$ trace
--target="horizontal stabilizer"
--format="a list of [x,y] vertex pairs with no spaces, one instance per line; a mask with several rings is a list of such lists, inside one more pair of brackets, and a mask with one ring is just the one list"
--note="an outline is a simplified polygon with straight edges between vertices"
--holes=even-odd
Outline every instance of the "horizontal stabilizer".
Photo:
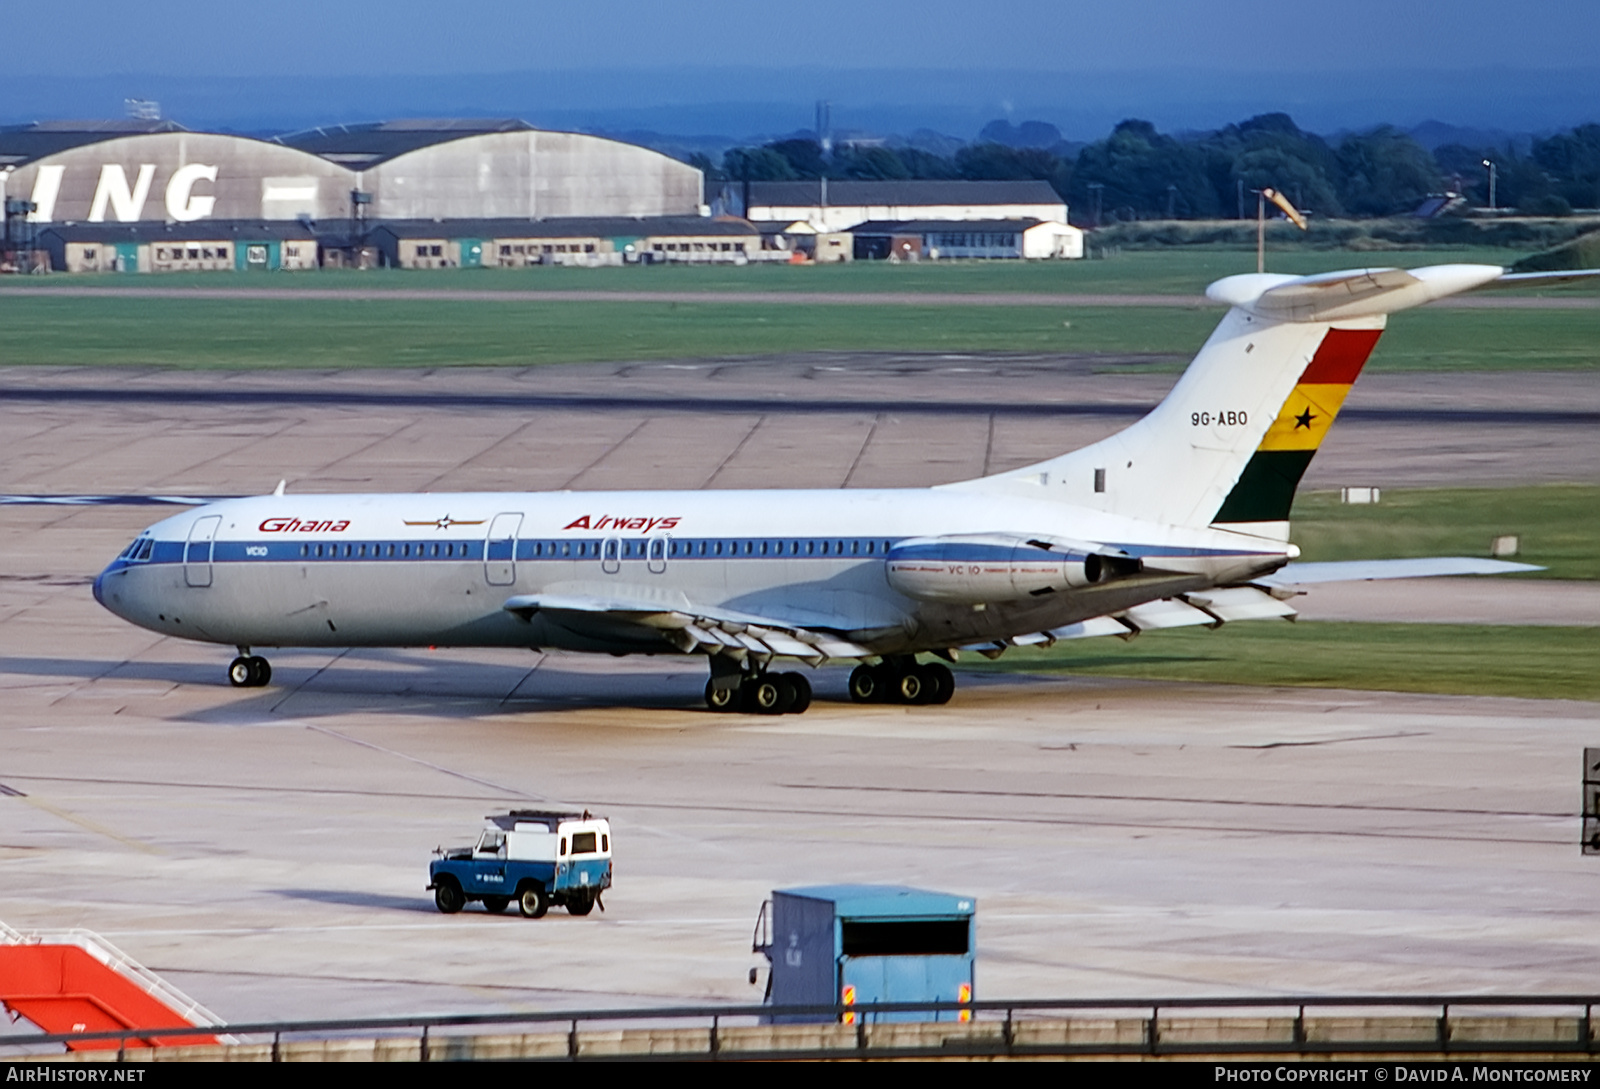
[[1508,274],[1500,266],[1459,264],[1422,267],[1417,269],[1375,268],[1348,270],[1299,277],[1269,274],[1245,274],[1223,278],[1208,286],[1207,297],[1268,319],[1292,322],[1336,322],[1377,316],[1417,306],[1502,280]]
[[1426,557],[1422,558],[1330,562],[1290,563],[1275,573],[1253,580],[1258,584],[1269,586],[1290,586],[1332,582],[1476,575],[1492,575],[1544,570],[1539,566],[1485,558],[1463,557]]

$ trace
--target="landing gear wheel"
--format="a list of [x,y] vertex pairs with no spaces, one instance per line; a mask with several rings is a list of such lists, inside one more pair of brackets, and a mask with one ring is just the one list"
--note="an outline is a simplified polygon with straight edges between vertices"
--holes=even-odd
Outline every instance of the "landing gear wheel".
[[486,911],[495,914],[501,914],[508,908],[510,901],[510,897],[498,896],[484,896],[483,901]]
[[787,709],[787,713],[799,714],[805,712],[809,707],[812,697],[812,689],[807,677],[797,672],[791,672],[782,675],[780,679],[792,687],[794,694],[793,699]]
[[884,676],[876,666],[860,665],[852,672],[849,682],[849,693],[853,701],[859,703],[868,703],[879,702],[884,698],[886,685]]
[[265,658],[258,656],[239,656],[231,662],[228,669],[228,678],[233,687],[260,687],[267,684],[271,677],[271,666]]
[[919,671],[908,671],[894,678],[892,689],[894,699],[898,702],[906,704],[913,704],[921,702],[925,688],[924,683]]
[[748,678],[744,683],[743,687],[745,710],[750,713],[767,714],[782,714],[783,693],[778,679],[767,674],[756,677]]
[[435,901],[437,909],[443,914],[452,914],[460,912],[465,905],[465,898],[460,888],[452,882],[439,883],[435,888]]
[[518,905],[520,913],[527,918],[541,918],[547,913],[549,906],[549,900],[544,890],[536,887],[528,887],[521,892],[518,897]]
[[592,911],[595,901],[593,896],[585,893],[570,894],[566,902],[566,908],[569,914],[576,916],[587,916]]
[[740,701],[740,690],[739,686],[716,688],[715,678],[707,683],[705,691],[705,700],[707,705],[712,711],[723,712],[730,712],[738,709]]
[[918,672],[924,689],[917,702],[938,705],[948,703],[954,692],[955,684],[953,675],[947,666],[935,662],[919,667]]

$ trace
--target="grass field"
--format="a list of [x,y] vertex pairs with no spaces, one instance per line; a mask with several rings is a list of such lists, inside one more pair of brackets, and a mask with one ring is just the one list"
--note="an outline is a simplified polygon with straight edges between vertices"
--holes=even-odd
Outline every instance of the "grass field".
[[[1221,316],[1214,308],[875,306],[703,303],[328,299],[262,300],[29,296],[24,291],[0,290],[0,361],[8,365],[146,365],[211,368],[497,365],[751,355],[818,350],[977,352],[1170,353],[1175,371],[1197,350]],[[1372,371],[1560,369],[1600,367],[1600,309],[1568,311],[1418,311],[1397,316],[1369,365]]]
[[1522,539],[1519,561],[1546,566],[1546,572],[1521,577],[1600,580],[1600,486],[1589,484],[1552,484],[1514,488],[1385,490],[1378,505],[1344,505],[1336,492],[1301,493],[1292,511],[1293,539],[1302,549],[1305,562],[1451,555],[1488,556],[1491,538],[1512,533]]
[[[1154,252],[1126,252],[1110,258],[1084,261],[949,261],[900,264],[865,262],[804,266],[777,264],[740,267],[674,265],[587,269],[555,267],[459,270],[320,270],[312,272],[245,274],[174,273],[157,276],[90,274],[0,281],[0,291],[26,291],[31,285],[81,285],[95,288],[217,286],[536,291],[541,290],[695,291],[812,291],[848,294],[877,292],[1050,293],[1142,293],[1196,295],[1218,277],[1255,271],[1254,252],[1194,246]],[[1520,251],[1492,248],[1363,253],[1293,250],[1268,254],[1268,271],[1302,274],[1365,266],[1415,267],[1443,263],[1480,263],[1508,266],[1525,255]]]
[[1538,698],[1600,700],[1600,671],[1594,668],[1600,652],[1600,628],[1508,627],[1466,625],[1280,622],[1228,624],[1214,631],[1189,629],[1147,632],[1128,642],[1112,638],[1076,640],[1047,649],[1016,648],[995,662],[961,660],[962,672],[1070,673],[1165,680]]

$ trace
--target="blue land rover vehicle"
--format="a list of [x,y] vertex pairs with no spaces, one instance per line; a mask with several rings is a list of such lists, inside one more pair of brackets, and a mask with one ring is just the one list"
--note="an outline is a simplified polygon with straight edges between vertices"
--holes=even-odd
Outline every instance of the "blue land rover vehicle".
[[437,857],[430,865],[430,884],[439,912],[457,913],[470,901],[481,901],[489,912],[501,913],[515,900],[524,917],[541,918],[552,904],[564,906],[572,915],[588,915],[604,892],[612,883],[610,827],[606,819],[575,812],[515,810],[503,815],[491,815],[475,846],[436,850]]

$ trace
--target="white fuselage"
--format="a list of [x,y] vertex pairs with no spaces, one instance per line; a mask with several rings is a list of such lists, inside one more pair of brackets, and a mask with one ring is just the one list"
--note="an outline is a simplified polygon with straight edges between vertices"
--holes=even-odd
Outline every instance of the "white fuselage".
[[[1041,499],[934,488],[885,490],[277,495],[227,500],[186,511],[154,525],[95,580],[95,597],[120,617],[163,634],[239,646],[529,646],[618,653],[676,653],[654,632],[607,619],[502,607],[521,594],[625,601],[666,611],[713,607],[841,633],[877,654],[914,653],[1053,628],[1178,593],[1247,579],[1283,565],[1293,547],[1219,530],[1159,525]],[[1042,535],[1095,544],[1141,561],[1144,569],[1095,585],[1013,602],[965,604],[913,599],[889,585],[886,551],[907,539],[965,534]]]

